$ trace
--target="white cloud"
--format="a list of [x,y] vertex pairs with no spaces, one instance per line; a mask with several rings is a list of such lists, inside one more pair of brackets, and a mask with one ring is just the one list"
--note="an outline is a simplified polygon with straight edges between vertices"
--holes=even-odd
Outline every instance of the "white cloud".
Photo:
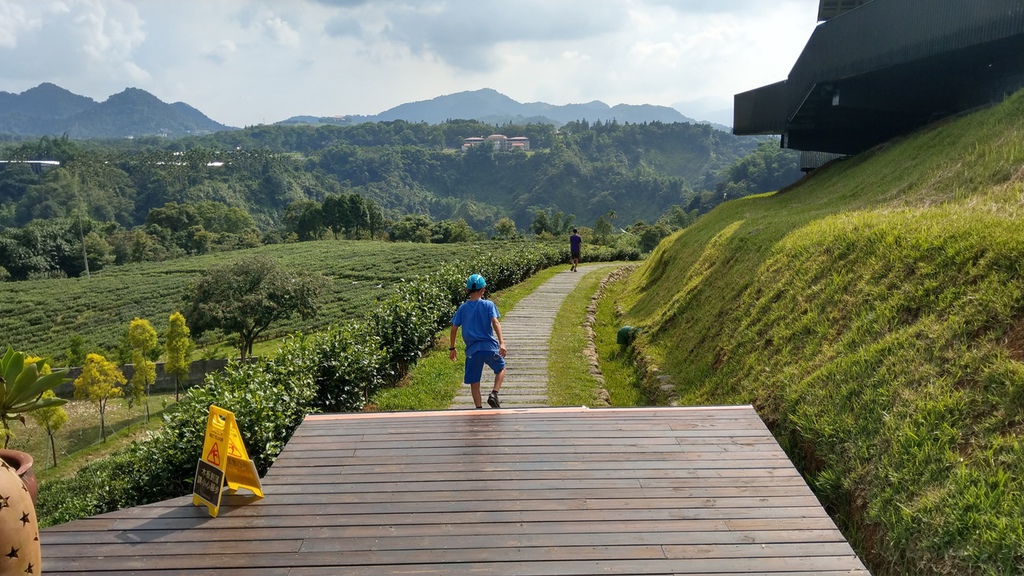
[[9,1],[0,1],[0,49],[13,49],[17,47],[19,35],[37,29],[41,26],[41,20],[37,18],[31,18],[22,6]]
[[466,90],[493,88],[519,101],[561,104],[601,100],[609,104],[663,104],[702,99],[731,102],[732,94],[784,79],[813,28],[818,0],[599,0],[519,0],[512,2],[469,0],[179,0],[0,0],[0,90],[21,91],[47,81],[101,101],[131,85],[148,91],[166,102],[185,101],[218,121],[237,126],[278,121],[294,115],[374,114],[403,103]]
[[238,47],[233,41],[227,40],[221,40],[205,52],[205,57],[212,62],[216,64],[224,64],[229,62],[234,54],[238,51]]
[[263,27],[267,30],[269,35],[276,44],[288,47],[295,47],[299,45],[299,34],[285,21],[279,17],[274,17],[267,20],[263,23]]
[[133,60],[135,48],[145,40],[144,24],[135,8],[129,4],[118,2],[103,2],[99,0],[83,1],[79,0],[70,13],[76,35],[79,40],[79,52],[85,56],[89,68],[102,74],[122,71],[131,74],[135,80],[148,75]]

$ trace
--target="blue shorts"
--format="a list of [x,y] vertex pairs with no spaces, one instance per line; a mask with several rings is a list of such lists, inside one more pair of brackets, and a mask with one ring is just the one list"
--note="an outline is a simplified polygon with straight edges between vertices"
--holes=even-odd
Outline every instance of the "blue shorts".
[[482,376],[484,364],[488,365],[496,374],[502,371],[505,367],[505,361],[503,357],[492,351],[482,351],[476,353],[472,356],[466,358],[465,365],[465,369],[464,384],[471,384],[480,382]]

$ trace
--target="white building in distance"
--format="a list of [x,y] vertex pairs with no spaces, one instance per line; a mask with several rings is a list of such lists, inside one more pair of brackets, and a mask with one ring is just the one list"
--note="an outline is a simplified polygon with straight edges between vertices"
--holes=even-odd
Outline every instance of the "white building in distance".
[[486,138],[478,137],[473,137],[465,138],[461,150],[464,152],[473,146],[485,143],[491,143],[493,147],[494,151],[510,151],[518,149],[525,151],[530,151],[530,145],[529,138],[521,136],[510,138],[500,134],[493,134]]

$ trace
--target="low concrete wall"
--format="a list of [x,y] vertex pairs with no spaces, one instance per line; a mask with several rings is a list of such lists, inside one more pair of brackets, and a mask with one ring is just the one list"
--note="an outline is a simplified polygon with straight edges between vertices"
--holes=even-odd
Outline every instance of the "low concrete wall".
[[[182,389],[202,383],[207,374],[223,370],[229,361],[228,359],[213,359],[211,360],[199,360],[191,362],[188,381],[181,384]],[[174,378],[164,372],[165,362],[157,362],[156,367],[156,380],[150,391],[174,391]],[[56,387],[55,392],[59,397],[72,397],[74,390],[73,382],[81,373],[81,367],[68,368],[68,376],[72,380]],[[134,373],[134,367],[131,363],[119,367],[129,382]]]

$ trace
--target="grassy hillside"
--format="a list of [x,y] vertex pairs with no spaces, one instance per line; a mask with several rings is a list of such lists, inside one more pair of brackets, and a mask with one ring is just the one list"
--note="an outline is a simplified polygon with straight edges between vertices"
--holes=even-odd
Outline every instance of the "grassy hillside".
[[498,251],[502,244],[493,242],[439,245],[349,241],[317,241],[260,247],[255,249],[110,268],[88,277],[3,283],[3,296],[0,300],[0,345],[10,345],[35,355],[62,357],[72,335],[79,334],[85,338],[88,350],[114,351],[129,323],[135,317],[147,318],[161,335],[166,331],[170,314],[179,309],[188,284],[210,267],[232,262],[246,254],[259,253],[275,258],[285,267],[322,273],[332,280],[329,292],[324,298],[321,313],[311,322],[296,318],[272,326],[268,338],[298,331],[306,332],[354,318],[373,308],[376,299],[391,292],[397,283],[436,270],[438,263],[470,258],[483,250]]
[[998,106],[935,127],[825,168],[786,191],[725,203],[686,230],[667,239],[633,276],[621,301],[626,323],[643,328],[637,347],[675,381],[683,404],[754,403],[875,574],[1024,574],[1024,148],[1024,95],[1018,94]]

